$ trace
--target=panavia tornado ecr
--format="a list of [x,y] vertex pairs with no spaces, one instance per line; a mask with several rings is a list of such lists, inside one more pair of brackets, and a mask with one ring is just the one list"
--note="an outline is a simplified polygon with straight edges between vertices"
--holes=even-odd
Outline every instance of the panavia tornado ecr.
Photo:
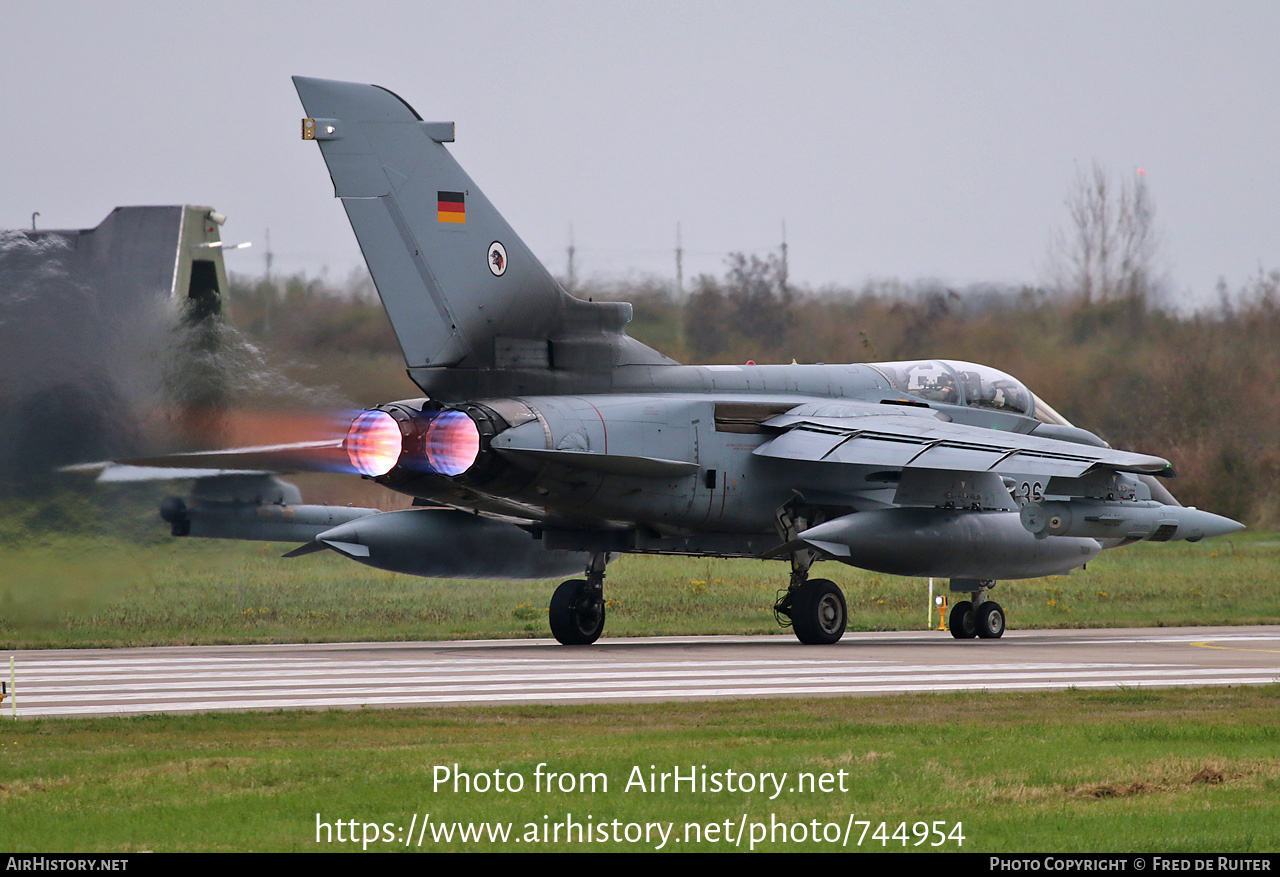
[[[773,609],[803,644],[835,644],[846,629],[846,600],[836,583],[808,575],[815,560],[832,560],[885,574],[945,578],[962,598],[950,611],[950,631],[957,638],[1000,638],[1005,628],[1005,611],[987,594],[997,581],[1068,573],[1107,549],[1138,541],[1196,540],[1241,529],[1236,521],[1180,505],[1157,479],[1174,474],[1163,458],[1113,449],[1092,433],[1073,426],[1013,377],[988,366],[944,360],[828,365],[682,365],[626,335],[630,304],[577,300],[559,285],[450,154],[454,124],[424,121],[402,98],[379,86],[295,77],[303,107],[302,138],[318,145],[421,395],[361,412],[331,440],[134,460],[103,472],[107,481],[149,477],[157,466],[197,479],[191,497],[167,499],[161,511],[176,535],[303,541],[288,557],[328,549],[374,567],[433,577],[530,578],[570,576],[550,597],[549,626],[561,644],[592,644],[605,627],[604,579],[609,558],[624,553],[779,559],[790,563],[790,576]],[[391,512],[301,504],[296,488],[273,477],[278,472],[340,468],[415,498],[415,508]]]

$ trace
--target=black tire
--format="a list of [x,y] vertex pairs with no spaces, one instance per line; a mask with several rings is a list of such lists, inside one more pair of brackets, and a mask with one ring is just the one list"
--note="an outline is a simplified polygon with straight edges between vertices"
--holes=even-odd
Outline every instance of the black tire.
[[802,644],[833,644],[841,638],[846,628],[847,618],[847,605],[841,589],[831,581],[823,579],[811,579],[794,592],[791,610],[792,629]]
[[974,626],[978,637],[986,639],[999,639],[1005,631],[1005,618],[1002,607],[994,601],[986,601],[979,605],[974,614]]
[[975,637],[977,634],[973,604],[966,600],[955,603],[950,612],[948,625],[951,635],[957,639],[966,639]]
[[569,580],[562,583],[554,593],[549,606],[549,619],[551,631],[558,642],[567,645],[587,645],[595,642],[603,631],[605,620],[605,606],[599,590],[592,593],[585,580]]

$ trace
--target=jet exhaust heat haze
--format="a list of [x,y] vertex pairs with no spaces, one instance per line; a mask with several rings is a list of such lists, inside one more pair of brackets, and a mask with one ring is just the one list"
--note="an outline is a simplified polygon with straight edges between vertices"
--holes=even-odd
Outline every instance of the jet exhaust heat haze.
[[[1066,574],[1108,550],[1137,541],[1196,540],[1241,529],[1236,521],[1180,505],[1161,483],[1173,470],[1164,458],[1119,450],[1069,423],[1017,379],[988,366],[948,360],[833,365],[683,366],[626,335],[630,304],[576,300],[555,281],[452,156],[453,123],[424,121],[399,95],[378,86],[294,77],[305,112],[301,137],[318,145],[400,343],[408,373],[424,395],[362,411],[317,441],[103,463],[103,479],[162,477],[166,471],[196,480],[190,496],[167,500],[161,513],[176,535],[299,541],[291,557],[329,549],[371,566],[425,576],[487,578],[569,577],[550,597],[550,629],[562,644],[590,644],[604,630],[606,563],[620,553],[777,559],[790,565],[774,614],[805,644],[834,644],[847,627],[847,601],[835,582],[809,576],[814,561],[832,560],[882,573],[946,578],[961,598],[950,611],[953,637],[999,638],[1005,629],[1005,610],[988,595],[997,580]],[[415,508],[397,512],[302,504],[296,488],[274,476],[289,471],[343,468],[415,499]]]

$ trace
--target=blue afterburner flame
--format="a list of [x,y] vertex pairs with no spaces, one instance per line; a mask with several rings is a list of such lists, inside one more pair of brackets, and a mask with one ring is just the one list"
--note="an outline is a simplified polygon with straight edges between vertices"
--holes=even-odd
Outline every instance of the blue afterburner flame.
[[371,410],[360,413],[352,423],[346,437],[345,446],[348,457],[355,470],[361,474],[372,477],[383,475],[395,467],[402,453],[402,435],[398,423],[385,411]]
[[479,456],[480,436],[475,422],[462,411],[446,410],[435,416],[427,425],[423,442],[423,450],[427,464],[431,471],[448,476],[460,475],[469,469]]
[[412,429],[405,436],[400,425],[387,411],[371,410],[359,413],[351,423],[344,444],[347,456],[354,471],[374,478],[386,474],[399,465],[412,469],[447,476],[464,474],[475,462],[480,453],[480,434],[475,422],[463,411],[451,410],[423,413],[414,417]]

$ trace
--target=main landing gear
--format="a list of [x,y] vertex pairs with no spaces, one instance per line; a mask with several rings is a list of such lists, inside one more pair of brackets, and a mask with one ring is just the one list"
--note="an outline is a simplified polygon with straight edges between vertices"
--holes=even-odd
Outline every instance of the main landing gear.
[[565,581],[554,591],[549,608],[549,619],[551,630],[556,640],[565,645],[587,645],[595,642],[603,631],[605,620],[605,605],[603,595],[603,583],[608,554],[600,552],[592,554],[586,570],[586,578]]
[[951,591],[970,591],[971,599],[958,602],[952,607],[948,623],[952,637],[959,639],[977,638],[990,639],[1000,638],[1005,630],[1005,616],[1002,607],[996,602],[985,597],[987,591],[994,587],[995,582],[990,580],[966,580],[952,579]]
[[805,550],[792,554],[792,569],[790,586],[780,596],[774,606],[775,616],[782,626],[790,625],[799,641],[805,644],[833,644],[842,637],[847,625],[847,605],[841,589],[828,579],[808,579],[809,569],[815,558],[813,552]]

